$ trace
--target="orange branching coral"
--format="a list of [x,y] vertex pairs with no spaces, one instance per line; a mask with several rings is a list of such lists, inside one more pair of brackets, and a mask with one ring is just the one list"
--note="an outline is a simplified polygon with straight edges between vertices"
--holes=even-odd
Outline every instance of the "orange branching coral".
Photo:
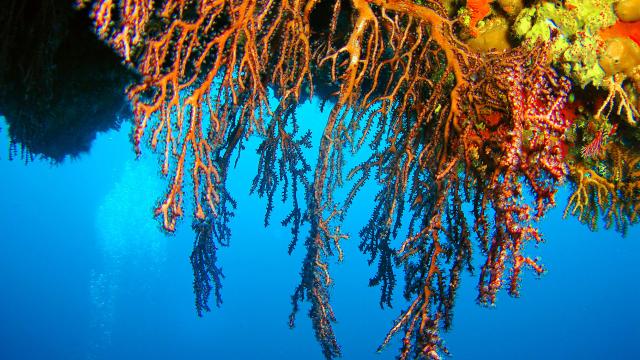
[[[153,6],[153,0],[128,0],[120,2],[118,6],[120,13],[114,16],[114,10],[116,10],[116,3],[112,0],[108,0],[98,3],[93,9],[92,16],[95,20],[95,25],[98,35],[103,38],[108,38],[108,42],[121,54],[126,62],[131,62],[132,48],[138,46],[143,46],[145,28],[149,20]],[[110,33],[112,23],[117,15],[119,16],[121,29],[115,33]],[[86,1],[84,0],[76,0],[77,6],[82,7]]]
[[588,166],[583,161],[570,165],[570,175],[575,187],[565,210],[565,217],[569,214],[577,216],[579,220],[595,230],[600,219],[604,220],[605,227],[609,228],[615,225],[616,230],[625,233],[629,226],[640,221],[640,154],[625,148],[618,144],[613,143],[608,146],[604,155],[592,166]]
[[[532,51],[516,48],[500,53],[477,54],[456,37],[457,20],[450,20],[442,3],[432,0],[419,5],[410,0],[208,0],[124,1],[96,0],[92,5],[97,32],[140,72],[144,80],[129,90],[135,113],[134,144],[138,153],[145,137],[153,149],[163,153],[162,172],[170,178],[168,192],[155,210],[168,231],[173,231],[183,211],[185,173],[190,171],[197,238],[192,256],[198,311],[205,309],[211,281],[218,290],[220,278],[213,238],[225,244],[229,234],[226,221],[234,204],[224,185],[231,155],[240,151],[242,140],[257,132],[261,137],[260,161],[252,190],[269,199],[264,223],[268,222],[275,193],[282,184],[283,199],[293,197],[293,209],[282,223],[291,226],[295,247],[301,223],[310,223],[300,281],[292,297],[291,326],[301,301],[308,299],[313,326],[326,359],[341,355],[332,327],[335,317],[329,301],[330,276],[327,258],[336,252],[342,260],[340,222],[359,189],[373,175],[380,188],[371,218],[361,232],[361,250],[370,255],[370,262],[378,261],[378,270],[370,283],[382,286],[381,305],[390,304],[395,282],[394,265],[405,267],[405,295],[411,302],[384,339],[382,347],[397,333],[404,332],[399,358],[438,358],[447,352],[438,332],[451,326],[454,299],[462,269],[471,270],[472,240],[478,239],[485,259],[480,273],[479,302],[491,305],[501,287],[517,296],[520,274],[526,266],[541,274],[540,263],[524,254],[525,244],[542,240],[532,223],[553,206],[556,187],[566,176],[561,140],[570,122],[561,114],[570,85],[551,68],[546,44]],[[317,161],[313,174],[300,149],[311,146],[309,134],[299,136],[295,109],[299,101],[313,94],[315,89],[333,105],[321,138]],[[342,205],[334,196],[335,187],[342,185],[345,148],[358,149],[368,142],[373,154],[345,176],[355,184]],[[410,214],[409,234],[396,250],[393,244],[406,211]],[[462,210],[465,203],[473,205],[472,219]],[[304,205],[297,198],[299,188],[305,192]],[[527,188],[534,196],[530,204],[524,194]],[[270,101],[271,90],[277,101]]]
[[[317,1],[234,1],[230,0],[153,2],[140,0],[120,1],[117,5],[107,0],[94,2],[92,6],[97,31],[129,62],[143,75],[143,82],[129,89],[135,116],[134,144],[139,154],[144,135],[148,137],[151,148],[163,152],[162,173],[171,176],[168,191],[154,213],[162,218],[165,230],[173,231],[183,211],[185,173],[190,172],[193,186],[194,217],[207,226],[195,225],[199,233],[208,229],[226,237],[228,233],[227,225],[208,218],[229,218],[228,206],[234,204],[224,185],[231,155],[240,149],[242,140],[254,132],[266,136],[262,147],[265,151],[254,185],[256,190],[272,199],[279,181],[284,182],[292,197],[296,197],[299,181],[307,191],[310,186],[302,176],[309,168],[301,159],[301,148],[308,140],[296,140],[296,121],[291,111],[305,91],[312,93],[310,35],[310,13]],[[328,288],[327,266],[323,258],[333,244],[323,242],[334,236],[327,224],[330,220],[313,223],[317,235],[309,238],[309,255],[305,263],[303,283],[294,297],[310,299],[313,305],[314,326],[327,358],[340,354],[331,329],[332,312],[328,301]],[[213,248],[210,236],[198,235],[204,242],[197,242],[193,258],[196,294],[208,294],[207,273],[216,278],[215,266],[210,263],[216,259],[201,253]],[[296,198],[292,212],[286,222],[292,225],[295,238],[303,217]],[[280,102],[274,109],[269,105],[268,86],[272,86]],[[206,310],[206,296],[198,297],[197,308]],[[310,201],[320,213],[322,201]],[[281,176],[274,176],[276,162],[282,171]]]
[[[283,108],[288,101],[296,101],[300,94],[303,81],[309,77],[309,65],[308,22],[309,9],[305,10],[299,1],[286,2],[279,7],[273,1],[262,4],[252,1],[169,1],[161,3],[144,0],[130,0],[119,3],[119,27],[110,27],[115,6],[110,0],[96,2],[93,11],[98,34],[104,37],[119,51],[126,61],[134,62],[144,78],[143,82],[128,91],[133,104],[136,122],[133,141],[137,152],[148,125],[154,115],[158,117],[150,136],[152,149],[161,148],[164,155],[162,174],[174,173],[166,199],[157,207],[156,214],[163,217],[165,230],[175,230],[176,219],[183,215],[183,186],[189,154],[193,155],[191,169],[196,218],[204,219],[203,202],[213,211],[219,201],[217,186],[221,179],[214,156],[229,135],[235,142],[254,131],[264,132],[263,112],[269,112],[265,74],[269,72],[281,87]],[[275,62],[273,54],[282,54],[281,59],[290,59],[291,63]],[[271,39],[276,36],[283,36],[284,49]],[[133,49],[137,46],[141,47],[136,58]],[[203,191],[203,201],[196,195]]]

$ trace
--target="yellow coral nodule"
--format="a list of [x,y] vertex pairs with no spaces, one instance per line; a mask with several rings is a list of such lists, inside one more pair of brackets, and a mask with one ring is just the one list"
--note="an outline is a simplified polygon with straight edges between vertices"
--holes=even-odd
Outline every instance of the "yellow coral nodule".
[[469,40],[468,45],[472,48],[478,51],[483,52],[489,51],[493,49],[498,50],[504,50],[512,48],[509,38],[509,27],[506,19],[499,17],[495,17],[483,23],[479,28],[479,32],[478,36]]
[[640,65],[640,47],[629,38],[617,37],[608,40],[605,45],[604,50],[600,56],[599,62],[606,74],[610,76],[619,73],[623,73],[628,76],[631,76],[634,68]]
[[621,21],[627,22],[631,22],[640,21],[640,0],[619,0],[614,6],[614,10],[616,14]]
[[497,0],[497,2],[500,6],[510,17],[517,16],[524,7],[524,0]]

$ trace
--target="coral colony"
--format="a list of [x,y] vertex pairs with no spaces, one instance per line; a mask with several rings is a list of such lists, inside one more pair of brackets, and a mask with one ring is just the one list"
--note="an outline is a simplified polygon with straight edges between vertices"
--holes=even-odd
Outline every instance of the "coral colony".
[[[192,257],[197,312],[207,311],[211,292],[219,305],[222,274],[217,263],[217,247],[227,245],[231,234],[228,224],[236,204],[225,186],[232,159],[248,138],[258,135],[260,158],[252,190],[267,198],[266,224],[278,196],[292,208],[282,224],[291,228],[290,252],[302,237],[306,251],[299,282],[292,295],[291,327],[302,302],[308,302],[315,335],[327,360],[341,355],[332,326],[336,318],[330,303],[330,259],[343,257],[341,223],[360,188],[369,180],[378,186],[375,205],[360,235],[362,249],[378,267],[369,284],[381,287],[380,306],[390,305],[396,281],[394,269],[401,268],[404,274],[404,295],[410,302],[391,327],[379,350],[395,336],[402,336],[398,359],[438,359],[449,352],[439,334],[451,327],[454,301],[463,269],[478,274],[478,303],[492,305],[500,288],[517,297],[522,271],[545,272],[542,263],[525,253],[528,244],[543,241],[535,223],[555,204],[557,188],[568,182],[573,189],[564,211],[595,229],[599,221],[623,233],[640,218],[640,132],[638,125],[640,98],[640,0],[566,0],[562,1],[480,0],[78,0],[76,7],[90,10],[96,32],[141,78],[127,90],[136,123],[132,138],[138,154],[146,144],[161,156],[161,171],[167,178],[167,190],[154,212],[168,232],[173,232],[184,214],[185,201],[193,202],[193,225],[196,235]],[[306,160],[303,150],[312,147],[310,134],[299,132],[299,122],[314,120],[295,118],[298,104],[315,96],[331,108],[320,140],[315,167]],[[365,146],[371,149],[367,159],[352,169],[344,169],[346,155]],[[345,198],[336,198],[336,187],[353,184]],[[401,219],[409,219],[407,235],[400,234]]]

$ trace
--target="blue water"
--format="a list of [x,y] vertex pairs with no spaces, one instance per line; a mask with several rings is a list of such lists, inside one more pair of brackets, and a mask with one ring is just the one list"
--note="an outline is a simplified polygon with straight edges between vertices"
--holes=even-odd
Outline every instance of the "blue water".
[[[192,273],[188,259],[193,239],[189,220],[183,220],[174,236],[164,237],[150,211],[165,185],[158,176],[156,157],[147,150],[140,160],[135,161],[126,123],[121,131],[99,135],[90,153],[56,167],[39,160],[25,166],[21,160],[9,161],[6,125],[0,133],[0,289],[0,360],[57,359],[323,359],[304,309],[299,313],[296,329],[290,330],[287,324],[292,290],[297,283],[304,248],[300,246],[288,257],[289,230],[276,225],[286,209],[273,213],[274,225],[262,228],[265,201],[247,193],[256,169],[255,141],[248,144],[229,180],[229,187],[238,202],[231,247],[220,249],[219,258],[225,274],[222,306],[198,319],[192,293]],[[477,279],[465,276],[456,303],[453,330],[443,336],[455,359],[640,359],[640,281],[640,228],[632,228],[626,239],[612,231],[592,232],[572,218],[562,221],[562,207],[552,210],[541,224],[547,242],[529,251],[541,256],[549,272],[539,280],[527,272],[522,285],[522,296],[516,300],[501,292],[496,308],[482,308],[475,303]],[[397,338],[381,355],[374,352],[405,303],[397,287],[393,309],[381,310],[378,305],[379,289],[366,287],[372,270],[357,249],[358,238],[344,241],[345,262],[331,262],[334,281],[332,300],[338,320],[335,328],[345,359],[393,359],[400,342]],[[360,194],[343,229],[355,235],[365,221],[371,200]],[[321,123],[324,115],[316,113],[313,106],[303,107],[302,121]],[[561,204],[568,197],[567,188],[557,196]]]

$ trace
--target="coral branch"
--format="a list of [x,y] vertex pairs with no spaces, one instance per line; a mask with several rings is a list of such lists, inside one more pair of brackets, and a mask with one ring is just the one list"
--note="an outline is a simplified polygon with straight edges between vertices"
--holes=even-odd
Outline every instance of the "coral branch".
[[575,187],[569,199],[564,213],[565,217],[569,214],[576,216],[582,222],[588,225],[592,230],[596,230],[600,217],[604,220],[606,229],[615,225],[615,229],[624,234],[630,225],[637,223],[640,219],[638,215],[640,210],[640,155],[631,150],[627,150],[616,144],[611,144],[598,164],[589,168],[585,163],[577,163],[570,166],[570,175]]

